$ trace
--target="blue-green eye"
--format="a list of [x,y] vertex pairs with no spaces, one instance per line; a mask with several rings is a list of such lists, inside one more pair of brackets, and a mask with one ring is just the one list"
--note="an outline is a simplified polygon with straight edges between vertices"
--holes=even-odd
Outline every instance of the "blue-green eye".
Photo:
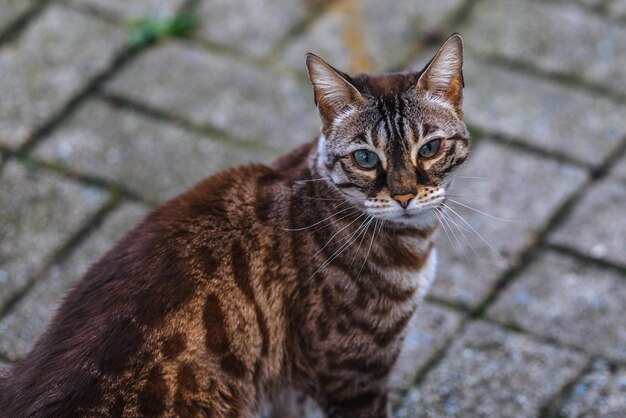
[[435,156],[439,150],[441,141],[440,139],[434,139],[421,147],[418,152],[421,157],[428,158]]
[[379,161],[378,155],[374,152],[367,150],[358,150],[353,153],[354,159],[359,166],[366,169],[370,169],[375,167],[378,165]]

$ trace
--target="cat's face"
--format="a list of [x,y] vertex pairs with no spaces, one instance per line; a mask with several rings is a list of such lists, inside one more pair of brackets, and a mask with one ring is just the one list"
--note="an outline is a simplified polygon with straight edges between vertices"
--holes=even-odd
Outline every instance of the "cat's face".
[[318,169],[342,194],[374,217],[402,223],[425,225],[435,223],[434,209],[443,204],[452,173],[468,156],[469,134],[462,120],[461,104],[463,83],[461,70],[462,60],[462,41],[458,35],[452,35],[423,72],[386,74],[375,76],[360,75],[353,78],[334,69],[317,57],[309,54],[307,61],[310,76],[314,86],[318,108],[324,124],[318,152]]

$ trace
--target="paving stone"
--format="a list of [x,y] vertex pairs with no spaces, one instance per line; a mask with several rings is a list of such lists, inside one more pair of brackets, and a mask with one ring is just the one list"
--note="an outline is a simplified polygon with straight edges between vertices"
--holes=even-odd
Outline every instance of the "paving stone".
[[24,143],[32,133],[34,129],[48,119],[84,87],[89,79],[108,67],[128,36],[126,31],[119,27],[102,21],[90,18],[76,11],[56,6],[47,9],[28,29],[20,38],[11,45],[4,47],[0,52],[0,95],[3,99],[0,103],[0,144],[16,147]]
[[622,361],[626,359],[626,278],[612,271],[598,268],[569,257],[550,252],[543,255],[511,285],[506,289],[489,311],[489,316],[508,324],[513,324],[536,334],[581,347],[591,352]]
[[604,360],[599,360],[592,365],[592,369],[573,389],[573,393],[560,412],[560,416],[570,418],[583,417],[623,418],[626,414],[626,368],[622,367],[616,368],[612,367]]
[[100,190],[82,185],[49,172],[25,166],[12,160],[3,169],[0,178],[0,202],[2,202],[2,216],[0,220],[0,293],[0,307],[16,293],[25,283],[28,277],[42,268],[48,258],[72,236],[106,200],[107,194]]
[[407,335],[395,369],[390,381],[390,386],[397,390],[406,390],[412,385],[418,373],[445,345],[452,334],[457,331],[462,319],[462,315],[455,311],[430,303],[422,303],[409,323]]
[[133,19],[150,17],[155,16],[173,16],[183,4],[185,0],[141,0],[137,1],[119,0],[70,0],[69,4],[82,7],[90,8],[108,13],[117,17]]
[[572,351],[538,342],[527,336],[511,333],[493,325],[480,322],[470,325],[458,340],[454,342],[447,355],[437,367],[428,374],[420,386],[411,390],[396,417],[497,417],[536,417],[541,407],[557,395],[561,388],[578,374],[585,364],[585,358]]
[[568,74],[601,84],[612,90],[626,92],[626,70],[623,65],[623,58],[626,54],[626,27],[619,25],[590,12],[582,6],[571,3],[509,0],[487,0],[478,3],[472,13],[473,17],[463,31],[468,48],[486,55],[496,55],[522,61],[545,70]]
[[138,193],[153,200],[162,201],[184,191],[208,175],[231,166],[254,160],[267,162],[270,157],[256,154],[251,150],[232,148],[172,124],[144,116],[128,110],[117,109],[97,99],[89,102],[36,150],[36,155],[42,159],[55,161],[69,166],[76,171],[121,183]]
[[612,0],[609,4],[609,15],[613,17],[617,17],[621,18],[626,17],[626,0]]
[[613,0],[575,0],[576,2],[581,4],[591,9],[602,7],[602,5],[608,2],[610,2]]
[[103,256],[122,235],[133,227],[145,215],[147,208],[136,204],[126,203],[113,213],[97,230],[92,233],[87,241],[81,246],[64,262],[56,264],[40,279],[25,297],[0,322],[0,351],[11,360],[16,360],[24,356],[30,349],[32,345],[45,329],[51,320],[64,295],[77,280],[86,272],[90,265]]
[[[474,307],[486,298],[497,280],[517,259],[521,251],[536,239],[537,233],[542,230],[552,213],[576,190],[580,188],[587,176],[583,170],[487,141],[483,141],[474,148],[466,165],[456,179],[447,204],[459,214],[458,216],[448,210],[449,219],[443,222],[448,233],[441,228],[438,238],[438,274],[430,294],[440,299]],[[463,217],[488,243],[500,253],[502,258],[462,221],[459,216]],[[452,200],[475,208],[499,219],[469,209]],[[451,219],[459,226],[454,225]]]
[[211,55],[199,47],[172,42],[150,50],[139,59],[110,84],[109,91],[149,105],[199,124],[209,124],[227,130],[237,136],[253,140],[281,150],[289,149],[312,139],[318,134],[320,123],[314,104],[312,90],[308,86],[299,84],[288,76],[260,68],[253,68],[248,64],[226,58],[220,55]]
[[[463,3],[463,0],[448,0],[435,2],[426,0],[400,1],[394,2],[394,7],[389,7],[388,3],[372,0],[339,2],[332,6],[312,24],[312,28],[290,43],[283,53],[282,59],[287,66],[296,70],[303,70],[304,54],[309,51],[321,56],[334,66],[348,72],[363,71],[362,64],[355,65],[355,60],[364,59],[372,66],[371,71],[383,71],[396,66],[400,62],[406,59],[415,48],[416,44],[435,32],[452,33],[452,29],[441,28],[445,21],[455,14]],[[354,56],[363,53],[364,57]]]
[[608,179],[592,186],[589,192],[583,196],[562,226],[551,236],[550,241],[565,246],[572,248],[593,257],[606,260],[626,266],[626,225],[624,221],[624,207],[626,207],[626,184],[622,181]]
[[316,4],[321,2],[306,0],[275,0],[268,2],[260,2],[256,0],[246,0],[234,2],[229,0],[213,0],[202,2],[197,10],[200,18],[199,36],[213,42],[230,46],[257,56],[266,55],[289,31],[297,22],[301,21],[316,8]]
[[2,372],[2,370],[10,366],[8,365],[10,364],[4,363],[0,361],[0,372]]
[[343,2],[337,2],[328,8],[325,14],[314,21],[309,29],[297,38],[291,41],[280,54],[279,60],[282,65],[306,75],[305,54],[311,52],[321,57],[335,67],[346,72],[350,72],[353,60],[353,51],[344,43],[345,17],[342,10]]
[[616,149],[617,145],[626,133],[626,119],[621,116],[626,113],[626,108],[600,96],[577,90],[516,72],[491,66],[483,63],[470,53],[467,57],[464,74],[467,87],[465,94],[464,108],[467,120],[472,124],[485,130],[516,138],[542,149],[567,155],[580,161],[591,164],[599,164]]
[[417,43],[433,33],[442,33],[446,35],[454,32],[454,28],[449,28],[444,25],[459,9],[465,2],[461,0],[442,0],[438,1],[426,0],[399,1],[394,3],[392,8],[389,3],[376,0],[363,0],[362,5],[364,16],[364,28],[367,42],[374,60],[377,64],[376,68],[380,70],[395,66],[398,62],[405,60]]
[[614,176],[622,179],[626,179],[626,156],[622,158],[621,158],[613,168],[612,173]]
[[9,26],[31,9],[37,4],[37,0],[0,0],[0,32],[4,31]]

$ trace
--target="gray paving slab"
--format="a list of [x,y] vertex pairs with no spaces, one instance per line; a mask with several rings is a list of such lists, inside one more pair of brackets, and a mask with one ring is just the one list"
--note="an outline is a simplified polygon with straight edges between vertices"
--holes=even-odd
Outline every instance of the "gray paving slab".
[[307,85],[299,84],[287,75],[252,66],[248,63],[233,60],[222,55],[209,54],[200,47],[171,42],[152,49],[143,55],[109,84],[108,91],[138,101],[199,124],[210,124],[244,138],[284,151],[310,140],[319,134],[320,121],[314,104],[312,91]]
[[614,0],[576,0],[576,2],[581,4],[591,9],[596,9],[601,7],[605,4],[609,3]]
[[94,10],[104,11],[120,18],[129,19],[135,19],[153,17],[166,17],[174,15],[180,7],[184,4],[184,0],[134,0],[130,1],[126,0],[69,0],[68,4]]
[[566,402],[560,412],[560,416],[567,418],[597,417],[610,418],[621,418],[626,416],[626,367],[615,367],[609,364],[604,360],[598,360],[593,364],[592,369],[579,383],[574,386],[571,397]]
[[255,0],[242,0],[234,2],[229,0],[213,0],[201,2],[198,8],[199,24],[198,33],[200,37],[219,44],[226,45],[256,56],[260,56],[268,54],[276,44],[289,33],[290,29],[314,10],[319,1],[287,0],[277,0],[262,2]]
[[[582,162],[598,165],[615,150],[620,141],[626,134],[626,107],[601,96],[543,80],[521,73],[485,64],[469,52],[465,65],[465,80],[466,84],[464,106],[466,118],[470,123],[485,130],[518,139],[540,149],[567,155]],[[471,44],[472,40],[466,39],[466,45]]]
[[3,99],[0,103],[0,144],[16,147],[27,141],[34,130],[57,112],[61,111],[64,105],[85,86],[89,79],[106,69],[123,46],[128,36],[125,29],[66,8],[53,5],[32,23],[21,37],[0,50],[0,95]]
[[0,0],[0,33],[7,29],[9,26],[31,9],[37,4],[37,0]]
[[42,268],[49,258],[103,205],[107,198],[107,194],[101,190],[85,186],[52,173],[10,161],[3,169],[0,178],[0,202],[2,202],[2,216],[0,220],[0,301],[0,308],[23,286],[28,278]]
[[389,3],[377,0],[362,0],[362,7],[364,15],[363,26],[367,45],[375,63],[375,69],[379,71],[394,67],[400,62],[406,60],[415,48],[415,44],[434,34],[442,34],[446,36],[454,32],[456,28],[450,27],[448,22],[466,2],[462,0],[442,0],[438,1],[424,0],[409,0],[395,1],[392,8]]
[[[587,174],[581,169],[488,141],[475,145],[466,166],[455,180],[454,188],[450,191],[448,204],[458,215],[447,209],[448,219],[443,221],[446,230],[440,228],[438,238],[439,258],[437,278],[430,293],[435,297],[454,303],[475,307],[487,297],[497,280],[517,259],[522,250],[535,241],[537,235],[545,226],[552,213],[575,191],[580,188]],[[484,213],[462,206],[467,205]]]
[[406,59],[416,49],[416,45],[435,32],[452,33],[452,29],[441,28],[443,24],[455,14],[464,2],[460,0],[431,1],[425,0],[410,0],[395,1],[392,8],[388,3],[375,0],[366,0],[355,2],[337,2],[313,23],[311,30],[305,32],[286,47],[282,55],[283,63],[292,69],[303,70],[303,54],[309,51],[320,55],[334,66],[348,72],[364,70],[363,65],[368,64],[371,71],[382,71],[393,68]]
[[623,65],[623,58],[626,54],[626,27],[601,17],[582,6],[573,3],[507,0],[487,0],[477,3],[467,26],[463,31],[468,47],[484,55],[495,55],[521,61],[544,70],[568,74],[601,84],[612,90],[626,92],[626,70]]
[[622,18],[626,17],[626,0],[613,0],[609,2],[609,6],[608,8],[610,17],[614,17]]
[[626,184],[622,181],[609,178],[592,186],[588,193],[583,196],[561,227],[550,236],[550,241],[565,246],[572,248],[593,257],[606,260],[626,266],[626,225],[624,221],[624,209],[626,205]]
[[595,354],[600,354],[619,361],[626,361],[626,279],[621,275],[611,270],[605,270],[577,260],[571,257],[549,252],[544,254],[504,291],[488,312],[489,316],[507,324],[512,324],[537,334],[568,344],[573,344]]
[[333,66],[346,72],[351,72],[354,53],[344,41],[345,33],[345,23],[344,2],[336,2],[329,6],[325,13],[314,21],[309,29],[296,38],[290,41],[279,54],[278,59],[280,64],[291,70],[306,74],[305,55],[309,51],[323,58]]
[[270,157],[245,149],[228,147],[212,138],[203,136],[176,125],[144,116],[133,111],[117,108],[99,100],[92,100],[85,105],[36,149],[35,154],[39,158],[64,164],[76,171],[123,184],[140,195],[156,201],[162,201],[182,192],[208,175],[231,166],[251,161],[268,162]]
[[427,365],[445,345],[453,334],[457,331],[463,317],[459,312],[430,303],[425,302],[420,306],[409,324],[402,351],[390,380],[390,387],[395,390],[407,390],[412,386],[419,371]]
[[77,280],[86,272],[90,265],[99,259],[122,235],[133,227],[147,213],[147,208],[136,204],[126,203],[114,212],[110,216],[97,230],[93,232],[85,243],[75,250],[73,254],[66,261],[53,265],[50,269],[35,285],[30,291],[0,322],[0,352],[11,360],[17,360],[25,355],[50,322],[64,295]]
[[616,163],[612,170],[612,173],[615,177],[619,178],[624,179],[626,180],[626,156],[624,156]]
[[511,333],[494,325],[479,322],[471,324],[453,344],[443,361],[428,374],[420,386],[411,390],[396,417],[428,417],[537,417],[541,407],[557,395],[563,386],[576,376],[585,365],[585,358],[575,352],[536,341],[528,336]]

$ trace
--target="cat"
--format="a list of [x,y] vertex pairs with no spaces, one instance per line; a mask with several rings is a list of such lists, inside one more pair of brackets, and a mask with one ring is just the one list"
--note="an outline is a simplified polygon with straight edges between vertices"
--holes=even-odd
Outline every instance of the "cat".
[[349,76],[310,53],[305,60],[322,124],[320,137],[281,158],[272,165],[247,165],[215,174],[152,212],[93,266],[66,297],[46,331],[23,360],[0,377],[0,417],[147,416],[216,417],[255,417],[273,410],[275,415],[303,416],[297,409],[303,396],[311,397],[328,417],[391,417],[386,385],[412,314],[434,278],[437,256],[431,239],[436,228],[436,210],[444,201],[453,173],[468,156],[469,134],[461,117],[463,46],[461,36],[452,34],[423,71]]

